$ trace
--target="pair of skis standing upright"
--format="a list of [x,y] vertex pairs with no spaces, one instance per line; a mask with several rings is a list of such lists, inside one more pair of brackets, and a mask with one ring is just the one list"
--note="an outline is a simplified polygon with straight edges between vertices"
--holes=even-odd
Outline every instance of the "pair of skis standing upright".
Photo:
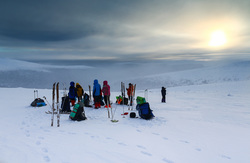
[[[51,126],[53,126],[54,120],[54,113],[58,114],[57,115],[57,127],[61,126],[60,125],[60,119],[59,104],[59,82],[56,83],[56,81],[53,85],[52,96],[52,109],[51,113],[52,111],[51,122]],[[56,110],[55,107],[55,92],[56,94]]]

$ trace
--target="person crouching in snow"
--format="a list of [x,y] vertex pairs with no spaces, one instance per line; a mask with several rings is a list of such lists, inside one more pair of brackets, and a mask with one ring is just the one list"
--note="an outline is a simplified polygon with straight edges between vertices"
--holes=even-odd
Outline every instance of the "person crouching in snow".
[[97,79],[95,79],[94,82],[93,91],[93,95],[95,107],[95,109],[97,109],[101,107],[101,95],[102,97],[101,92],[101,88],[100,84],[99,84]]
[[106,108],[110,107],[111,109],[110,100],[110,86],[109,86],[107,81],[105,81],[107,80],[103,81],[103,86],[102,91],[104,95],[104,99],[106,106],[105,104],[105,108]]
[[72,80],[70,83],[69,91],[68,95],[72,105],[73,107],[75,105],[76,97],[77,96],[76,93],[75,84]]
[[84,90],[83,89],[79,83],[76,83],[76,91],[78,99],[78,101],[79,103],[82,99],[83,93],[84,95]]
[[161,91],[162,97],[162,101],[160,102],[165,103],[166,101],[166,88],[164,87],[162,87]]

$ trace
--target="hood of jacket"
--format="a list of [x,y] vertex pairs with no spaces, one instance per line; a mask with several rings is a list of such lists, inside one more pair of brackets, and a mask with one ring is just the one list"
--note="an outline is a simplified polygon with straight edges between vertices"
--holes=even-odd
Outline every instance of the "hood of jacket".
[[70,86],[75,86],[75,84],[72,80],[70,83]]
[[98,80],[96,78],[94,81],[94,85],[98,84]]
[[108,85],[108,81],[104,80],[106,81],[103,81],[103,85]]

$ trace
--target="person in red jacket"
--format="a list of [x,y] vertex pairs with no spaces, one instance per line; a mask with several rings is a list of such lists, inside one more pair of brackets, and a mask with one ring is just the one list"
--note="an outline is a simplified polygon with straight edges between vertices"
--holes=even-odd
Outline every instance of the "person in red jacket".
[[106,81],[103,81],[103,86],[102,91],[104,95],[104,99],[106,106],[105,104],[105,108],[111,107],[110,102],[110,86],[108,85],[108,81],[104,80]]
[[129,83],[129,88],[127,88],[127,94],[130,101],[130,106],[132,106],[133,100],[134,88],[133,84]]

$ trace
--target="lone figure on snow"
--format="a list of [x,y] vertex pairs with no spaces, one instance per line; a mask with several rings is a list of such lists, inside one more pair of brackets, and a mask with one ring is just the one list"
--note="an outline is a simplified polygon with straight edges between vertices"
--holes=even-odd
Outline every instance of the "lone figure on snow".
[[162,98],[162,102],[161,100],[162,103],[166,103],[166,88],[164,87],[163,86],[161,90]]

